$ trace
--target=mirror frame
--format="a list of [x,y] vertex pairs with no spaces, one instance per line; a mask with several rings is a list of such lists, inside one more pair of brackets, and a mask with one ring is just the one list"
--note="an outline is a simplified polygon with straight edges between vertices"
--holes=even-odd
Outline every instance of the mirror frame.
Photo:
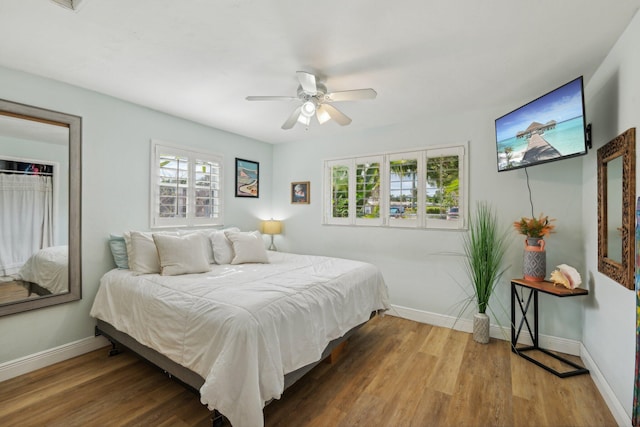
[[0,305],[0,316],[12,314],[79,300],[82,296],[81,255],[81,182],[82,170],[81,159],[82,137],[82,117],[0,99],[0,114],[8,116],[68,127],[69,131],[69,230],[68,242],[69,252],[69,293],[47,295],[32,299],[10,302]]
[[[634,279],[635,257],[635,215],[636,177],[635,132],[635,128],[630,128],[597,150],[598,207],[598,271],[606,275],[632,291],[635,287]],[[608,219],[607,214],[608,201],[607,196],[607,168],[608,162],[622,156],[622,224],[621,228],[622,240],[622,263],[618,262],[608,257],[607,234]]]

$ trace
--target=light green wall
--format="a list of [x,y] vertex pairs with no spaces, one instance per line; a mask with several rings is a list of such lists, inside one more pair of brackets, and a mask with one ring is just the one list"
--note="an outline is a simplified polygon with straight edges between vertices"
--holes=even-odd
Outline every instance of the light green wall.
[[[637,53],[640,36],[640,15],[637,14],[585,88],[588,118],[593,127],[593,153],[583,164],[583,205],[584,217],[582,230],[585,240],[586,275],[591,293],[585,306],[583,343],[592,357],[627,414],[631,417],[635,360],[635,332],[636,310],[635,293],[598,272],[597,253],[597,175],[596,150],[629,128],[640,125],[640,58]],[[640,152],[636,145],[636,154]]]
[[[81,301],[0,318],[0,363],[12,360],[81,339],[92,336],[94,321],[88,314],[101,276],[113,266],[106,239],[110,233],[118,233],[133,229],[149,229],[149,189],[150,139],[155,138],[221,154],[224,158],[225,222],[246,229],[256,229],[260,218],[268,218],[271,214],[270,194],[272,170],[272,146],[264,143],[197,124],[76,87],[0,67],[0,98],[76,115],[83,117],[82,256],[83,297]],[[235,156],[260,162],[261,182],[261,196],[257,199],[235,198],[233,193]]]

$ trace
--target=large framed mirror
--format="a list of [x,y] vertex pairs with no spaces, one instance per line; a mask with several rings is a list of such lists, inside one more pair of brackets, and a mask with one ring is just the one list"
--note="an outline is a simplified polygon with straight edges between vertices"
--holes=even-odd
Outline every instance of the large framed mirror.
[[82,121],[81,117],[0,99],[0,316],[36,309],[81,299],[81,171]]
[[598,270],[629,289],[634,289],[634,277],[635,251],[634,244],[636,179],[635,128],[631,128],[626,131],[599,149],[597,153],[598,174]]

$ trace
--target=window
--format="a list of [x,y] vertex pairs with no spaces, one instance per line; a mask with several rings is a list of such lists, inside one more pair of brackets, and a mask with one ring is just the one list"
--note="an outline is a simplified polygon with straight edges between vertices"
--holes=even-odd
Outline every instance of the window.
[[464,214],[466,203],[466,165],[464,156],[467,144],[457,146],[432,148],[405,152],[390,152],[377,155],[330,160],[325,161],[325,178],[326,186],[324,223],[329,224],[427,228],[464,228],[466,219]]
[[152,141],[151,194],[151,227],[207,225],[221,225],[223,221],[221,204],[223,199],[221,182],[222,172],[222,157],[217,155],[198,152],[182,148],[162,144],[157,141]]

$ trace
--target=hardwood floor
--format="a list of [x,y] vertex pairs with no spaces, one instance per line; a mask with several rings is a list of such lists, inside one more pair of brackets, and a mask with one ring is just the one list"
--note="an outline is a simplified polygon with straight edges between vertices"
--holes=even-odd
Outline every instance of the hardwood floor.
[[[9,282],[0,282],[0,304],[3,303],[15,301],[22,300],[29,298],[30,296],[27,288],[21,285],[15,281]],[[37,294],[32,296],[37,297]]]
[[[390,316],[371,321],[357,332],[338,361],[333,364],[321,364],[284,393],[283,398],[268,405],[264,410],[266,426],[544,426],[616,426],[615,421],[588,374],[561,379],[511,353],[508,342],[492,339],[488,345],[476,344],[470,334],[418,323]],[[0,383],[0,426],[211,426],[209,411],[200,403],[197,395],[129,353],[109,357],[103,349]]]

